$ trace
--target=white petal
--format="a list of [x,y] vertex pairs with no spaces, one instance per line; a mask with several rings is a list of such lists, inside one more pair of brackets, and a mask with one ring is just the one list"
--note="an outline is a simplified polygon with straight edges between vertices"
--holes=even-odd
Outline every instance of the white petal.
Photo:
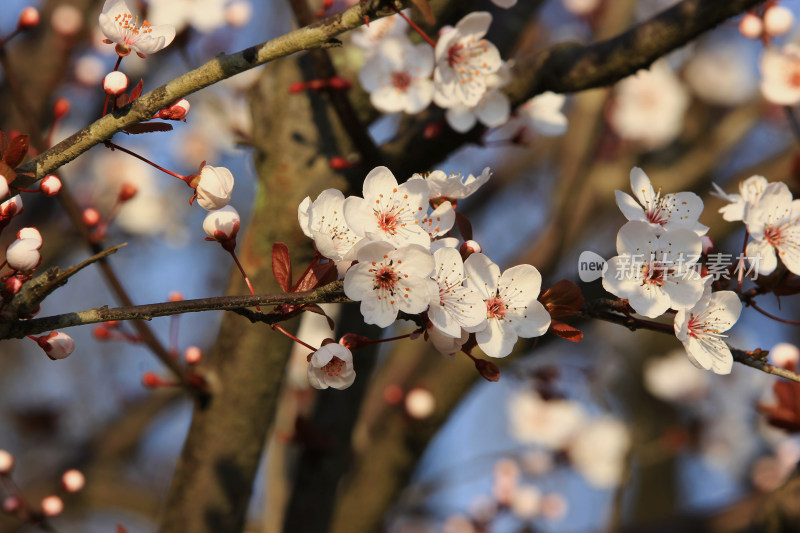
[[498,358],[506,357],[511,353],[518,338],[518,336],[512,325],[504,321],[496,319],[488,319],[488,327],[476,334],[476,340],[479,346],[487,356]]
[[633,220],[645,221],[646,219],[644,209],[628,194],[618,190],[615,190],[616,203],[625,217],[630,221]]
[[500,273],[499,267],[488,258],[485,254],[479,253],[474,253],[468,257],[464,264],[464,268],[466,279],[466,285],[472,288],[478,292],[484,300],[495,297],[497,290]]
[[765,240],[753,240],[747,244],[746,253],[748,263],[753,267],[753,271],[759,275],[769,275],[777,268],[777,259],[775,249]]
[[638,167],[634,167],[631,171],[630,175],[631,187],[632,191],[640,203],[646,207],[652,202],[655,197],[655,192],[652,186],[650,179],[642,169]]
[[477,118],[473,108],[469,108],[463,105],[458,105],[448,108],[445,115],[448,123],[452,129],[460,133],[464,133],[470,130],[476,124]]

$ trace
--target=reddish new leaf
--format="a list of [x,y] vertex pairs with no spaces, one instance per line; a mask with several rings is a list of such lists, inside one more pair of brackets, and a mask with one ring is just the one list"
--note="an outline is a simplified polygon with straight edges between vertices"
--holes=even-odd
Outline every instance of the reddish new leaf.
[[315,304],[308,304],[303,308],[307,311],[324,316],[326,318],[328,325],[331,330],[334,330],[335,326],[335,323],[332,318],[329,317],[321,307]]
[[139,83],[133,88],[131,92],[129,97],[128,102],[131,102],[137,99],[142,94],[143,88],[143,80],[140,79]]
[[273,244],[272,253],[272,263],[273,275],[278,283],[285,292],[291,292],[291,278],[292,280],[290,255],[287,245],[281,242],[278,242]]
[[580,342],[583,338],[583,333],[576,328],[558,320],[552,320],[549,331],[558,336],[566,340],[573,342]]
[[23,160],[29,149],[29,137],[26,133],[18,136],[11,140],[8,147],[3,156],[3,161],[11,167],[14,168],[18,166]]
[[171,124],[165,123],[141,123],[132,125],[122,130],[124,132],[130,134],[140,134],[154,132],[159,132],[170,131],[174,128]]
[[456,212],[456,224],[462,237],[463,241],[472,240],[473,238],[473,233],[471,224],[467,217],[460,212]]
[[569,280],[563,279],[543,292],[539,299],[553,318],[564,318],[578,314],[581,310],[584,304],[584,298],[578,286]]
[[430,25],[435,25],[436,21],[434,14],[430,5],[427,0],[411,0],[414,5],[422,14],[426,22]]
[[311,290],[331,283],[338,278],[338,272],[335,263],[331,261],[326,263],[316,263],[309,269],[297,283],[292,292],[302,292]]

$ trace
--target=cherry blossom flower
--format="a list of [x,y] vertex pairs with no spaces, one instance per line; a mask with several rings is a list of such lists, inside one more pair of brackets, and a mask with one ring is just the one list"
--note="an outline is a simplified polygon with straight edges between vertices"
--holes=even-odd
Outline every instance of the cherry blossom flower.
[[53,517],[57,516],[63,512],[64,506],[63,500],[59,497],[55,495],[51,495],[46,497],[42,500],[40,505],[43,514],[48,517]]
[[777,343],[770,351],[770,358],[773,363],[774,364],[781,367],[795,369],[800,361],[800,349],[793,344],[787,343]]
[[225,21],[225,11],[229,0],[148,0],[148,16],[155,24],[166,24],[174,27],[176,31],[180,31],[190,25],[201,33],[207,33],[224,25]]
[[646,173],[640,167],[634,167],[630,172],[631,189],[639,203],[629,195],[619,190],[615,191],[617,204],[622,212],[629,221],[643,221],[649,223],[659,235],[663,230],[682,229],[692,230],[699,235],[704,235],[709,228],[699,223],[698,219],[703,209],[703,200],[693,192],[684,192],[672,193],[661,196],[661,190],[655,191]]
[[365,179],[363,186],[363,197],[348,197],[344,203],[344,213],[347,224],[357,236],[386,241],[399,247],[408,244],[416,244],[430,248],[430,237],[421,225],[427,214],[429,191],[427,183],[422,180],[411,180],[399,186],[394,176],[388,168],[381,166],[372,170]]
[[117,96],[121,94],[127,90],[129,82],[128,77],[123,73],[119,71],[114,71],[107,74],[103,79],[102,85],[104,90],[108,95]]
[[523,128],[522,136],[524,142],[531,142],[535,133],[547,137],[556,137],[566,133],[568,126],[568,120],[562,110],[566,99],[564,95],[547,91],[530,99],[517,108],[516,117],[512,122],[514,126]]
[[723,219],[727,221],[736,221],[743,220],[748,206],[752,209],[757,203],[769,184],[764,176],[755,175],[739,183],[739,194],[728,194],[722,189],[714,183],[712,183],[715,190],[710,193],[730,203],[718,210],[723,215]]
[[216,210],[209,212],[205,218],[203,224],[203,229],[210,238],[222,242],[234,240],[239,229],[240,223],[240,217],[236,209],[229,205]]
[[658,61],[651,66],[650,70],[643,70],[620,81],[616,86],[614,102],[608,114],[609,123],[622,139],[638,142],[650,150],[661,148],[673,141],[681,131],[685,114],[690,102],[688,92],[665,61]]
[[427,278],[433,272],[435,264],[433,256],[423,247],[413,244],[398,248],[386,242],[374,242],[364,245],[357,253],[359,263],[353,266],[347,271],[344,281],[344,292],[350,299],[361,302],[360,309],[366,323],[386,327],[396,319],[399,311],[414,314],[424,311],[436,292],[435,282]]
[[6,249],[6,261],[11,268],[24,272],[30,271],[36,268],[41,262],[41,257],[39,250],[42,245],[42,239],[39,231],[34,228],[24,228],[17,233],[17,239]]
[[85,477],[82,472],[76,469],[71,469],[63,473],[61,481],[62,487],[69,493],[79,492],[85,485]]
[[[358,30],[352,33],[351,43],[365,51],[368,54],[373,54],[378,48],[379,43],[384,39],[388,39],[398,37],[404,37],[408,29],[408,23],[400,16],[396,14],[373,21],[368,25],[361,26]],[[408,15],[408,10],[403,12]]]
[[62,332],[54,332],[47,335],[39,337],[34,339],[37,343],[45,352],[51,360],[63,359],[69,356],[75,349],[75,342],[70,336]]
[[323,346],[312,355],[307,368],[307,377],[311,386],[317,389],[326,389],[330,387],[340,390],[350,387],[354,382],[356,375],[353,364],[352,352],[341,344],[330,343]]
[[758,274],[769,275],[776,269],[778,256],[790,272],[800,275],[800,200],[793,200],[791,192],[784,182],[776,182],[767,186],[756,204],[745,209],[744,222],[753,240],[747,244],[746,253],[748,260]]
[[429,323],[425,333],[426,340],[430,341],[436,350],[447,358],[451,359],[460,351],[462,346],[469,340],[469,333],[462,329],[458,337],[453,337],[446,335],[431,323]]
[[479,293],[486,306],[486,324],[473,327],[464,327],[466,331],[476,333],[476,341],[485,354],[491,357],[505,357],[510,354],[518,337],[528,338],[541,336],[546,332],[550,324],[550,315],[537,299],[541,286],[541,275],[535,267],[523,264],[512,267],[501,274],[499,267],[481,252],[472,255],[465,261],[466,285]]
[[116,51],[119,56],[126,56],[132,50],[142,57],[155,53],[169,45],[175,37],[175,27],[167,24],[151,26],[146,20],[138,27],[138,19],[133,16],[124,0],[106,0],[99,18],[99,26],[109,43],[116,43]]
[[513,514],[523,520],[531,520],[537,517],[540,512],[542,500],[542,493],[538,488],[532,485],[525,484],[517,487],[512,496],[510,504],[510,509]]
[[344,195],[338,189],[328,189],[321,192],[315,201],[311,201],[310,197],[305,198],[298,208],[298,217],[301,228],[308,237],[313,239],[317,249],[321,255],[336,262],[340,262],[348,259],[352,262],[355,258],[348,255],[360,239],[348,226],[344,216]]
[[198,204],[205,209],[210,211],[222,208],[229,203],[234,185],[234,178],[230,170],[224,167],[214,167],[210,165],[204,165],[196,182],[196,196]]
[[464,280],[464,265],[460,253],[452,248],[443,248],[436,251],[433,255],[435,261],[434,278],[438,284],[438,297],[431,300],[428,316],[432,323],[440,332],[449,337],[458,338],[462,336],[462,328],[478,328],[486,322],[486,307],[480,294],[473,289],[462,285]]
[[694,306],[703,294],[704,281],[694,267],[700,256],[702,246],[700,237],[694,232],[684,229],[665,231],[659,237],[655,229],[644,221],[630,221],[623,226],[617,236],[617,255],[607,262],[608,267],[603,273],[603,287],[617,297],[628,299],[631,307],[638,313],[651,318],[658,317],[670,308],[681,309]]
[[643,371],[644,385],[652,395],[664,401],[671,402],[693,402],[704,397],[708,393],[709,385],[708,375],[688,362],[682,350],[678,349],[662,357],[649,358],[645,363]]
[[764,31],[772,37],[782,36],[788,33],[792,28],[794,24],[794,15],[791,10],[783,6],[773,4],[766,9],[763,16]]
[[433,70],[433,51],[427,43],[414,45],[404,37],[384,38],[379,44],[375,53],[365,63],[359,71],[359,80],[363,88],[370,93],[370,101],[376,109],[385,113],[404,112],[411,114],[418,113],[427,107],[432,100],[434,87],[430,77]]
[[692,308],[679,310],[674,320],[674,328],[677,338],[683,343],[690,361],[696,366],[720,374],[730,374],[733,363],[733,358],[729,348],[723,339],[728,337],[722,333],[729,330],[738,319],[742,309],[742,303],[734,291],[725,291],[711,292],[710,282],[699,302]]
[[464,105],[460,100],[442,92],[442,85],[438,85],[434,97],[434,101],[439,107],[446,108],[446,119],[451,128],[463,134],[473,128],[479,120],[485,127],[498,127],[508,122],[510,114],[510,103],[507,96],[501,89],[509,83],[511,78],[509,68],[503,63],[498,71],[486,76],[486,92],[477,104],[472,107]]
[[739,25],[739,32],[745,37],[749,39],[757,39],[761,37],[763,30],[763,23],[761,17],[753,13],[747,13],[742,16]]
[[713,33],[702,40],[687,63],[683,72],[685,81],[696,95],[712,105],[732,106],[741,105],[753,98],[758,93],[758,80],[754,50],[747,42],[739,38],[732,38]]
[[508,406],[508,413],[511,436],[520,443],[539,445],[554,451],[563,449],[574,437],[584,425],[586,420],[586,413],[579,403],[566,399],[557,399],[545,400],[533,391],[522,391],[510,395]]
[[464,199],[470,196],[489,180],[492,175],[490,168],[486,167],[477,177],[470,174],[465,179],[461,173],[455,173],[447,174],[440,170],[436,170],[424,177],[419,174],[414,174],[410,181],[416,179],[424,179],[427,183],[429,187],[430,199],[445,198],[452,200]]
[[622,481],[625,457],[631,445],[631,436],[623,423],[610,417],[605,417],[598,420],[592,421],[577,437],[571,444],[568,452],[570,460],[577,471],[592,485],[599,488],[611,488],[617,485]]
[[429,235],[432,240],[449,232],[452,228],[455,222],[455,212],[453,206],[449,201],[444,201],[423,220],[421,225]]
[[800,103],[800,46],[791,43],[785,45],[781,48],[768,47],[763,52],[760,61],[760,67],[762,75],[762,80],[760,86],[762,94],[765,99],[775,104],[793,106]]
[[433,77],[438,90],[447,101],[457,101],[467,107],[475,107],[487,91],[487,76],[496,72],[502,64],[499,52],[493,44],[483,39],[493,18],[489,12],[472,12],[460,20],[453,29],[440,36],[435,49],[436,66]]

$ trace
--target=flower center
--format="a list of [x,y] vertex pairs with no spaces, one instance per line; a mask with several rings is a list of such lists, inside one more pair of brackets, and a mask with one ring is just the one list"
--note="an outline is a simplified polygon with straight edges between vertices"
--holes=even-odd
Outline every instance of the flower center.
[[663,226],[669,221],[669,207],[665,204],[664,199],[660,197],[660,188],[651,204],[648,205],[645,213],[646,217],[649,222]]
[[345,371],[346,367],[346,363],[341,359],[335,356],[327,364],[322,367],[322,371],[330,377],[338,376]]
[[400,219],[399,214],[393,211],[376,212],[378,220],[378,226],[380,230],[393,235],[396,234],[400,225]]
[[374,289],[387,290],[385,291],[393,292],[393,291],[398,279],[397,273],[389,266],[385,266],[378,269],[374,278]]
[[665,265],[656,263],[648,263],[642,267],[642,277],[645,283],[655,284],[662,287],[664,283],[663,279],[668,270]]
[[778,226],[768,226],[764,231],[764,237],[767,242],[774,247],[780,246],[783,240],[782,232],[782,228]]
[[487,309],[487,318],[493,318],[502,319],[505,315],[507,310],[507,306],[501,299],[497,298],[492,298],[486,301]]
[[120,14],[115,17],[115,21],[120,28],[124,42],[121,44],[130,45],[136,44],[141,34],[147,34],[152,32],[152,26],[145,20],[139,28],[138,25],[138,17],[134,18],[132,14]]
[[408,73],[404,72],[393,72],[391,78],[392,86],[398,89],[403,91],[407,90],[411,83],[411,77]]

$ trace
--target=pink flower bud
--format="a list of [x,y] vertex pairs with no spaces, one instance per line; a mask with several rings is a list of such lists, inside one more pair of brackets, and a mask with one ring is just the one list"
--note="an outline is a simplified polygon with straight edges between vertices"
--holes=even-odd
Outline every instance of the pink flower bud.
[[159,111],[156,115],[157,118],[168,120],[183,120],[187,115],[190,109],[190,104],[186,99],[181,99],[168,107]]
[[178,291],[171,291],[168,296],[168,300],[172,302],[183,301],[184,297],[182,293]]
[[461,250],[460,251],[464,259],[473,253],[481,253],[482,249],[480,245],[475,241],[473,240],[469,240],[464,242],[461,246]]
[[0,474],[4,475],[10,473],[13,468],[14,464],[14,458],[12,454],[5,450],[0,450]]
[[0,175],[0,199],[2,199],[9,195],[9,189],[8,182],[5,176]]
[[92,227],[96,225],[100,222],[100,213],[96,209],[92,208],[86,208],[82,214],[83,223],[88,227]]
[[62,184],[60,180],[57,176],[51,174],[46,176],[42,180],[40,184],[40,189],[42,193],[49,197],[58,194],[62,188]]
[[40,16],[39,11],[35,8],[31,6],[27,6],[22,11],[18,20],[18,27],[21,29],[29,29],[34,27],[38,25],[40,21]]
[[759,39],[763,31],[763,24],[761,18],[752,13],[747,13],[741,18],[739,25],[739,30],[742,35],[750,39]]
[[231,172],[225,167],[214,167],[206,164],[201,170],[196,186],[196,195],[198,204],[205,209],[211,211],[219,209],[225,206],[229,203],[234,183],[234,178]]
[[34,238],[25,238],[14,241],[6,250],[6,260],[9,266],[16,270],[24,272],[30,271],[36,268],[39,264],[41,260],[41,256],[38,250],[41,246],[41,236],[38,240]]
[[199,347],[194,346],[190,346],[185,350],[184,354],[184,358],[187,364],[193,365],[198,363],[202,358],[202,352]]
[[41,505],[42,512],[45,516],[49,517],[53,517],[57,516],[63,512],[64,505],[62,500],[58,496],[52,495],[47,497],[42,500]]
[[9,496],[3,500],[2,507],[3,511],[8,514],[14,514],[20,510],[22,506],[22,500],[17,496]]
[[78,469],[72,469],[65,472],[62,476],[61,482],[63,487],[67,492],[72,493],[80,491],[85,485],[85,477]]
[[396,405],[400,403],[403,399],[404,395],[403,389],[396,384],[389,384],[384,388],[383,395],[384,401],[389,405]]
[[53,117],[56,121],[62,118],[71,110],[71,105],[68,99],[62,97],[57,99],[53,107]]
[[791,10],[783,6],[777,5],[773,5],[764,12],[763,23],[764,31],[771,36],[775,37],[785,35],[792,29],[794,22],[794,16]]
[[15,275],[6,279],[3,286],[3,295],[6,297],[10,297],[16,294],[21,289],[22,285],[22,281],[18,278]]
[[238,232],[240,223],[240,218],[238,212],[231,206],[226,206],[210,212],[206,217],[203,223],[204,230],[209,237],[213,239],[221,242],[233,240]]
[[5,218],[10,218],[19,214],[23,211],[23,204],[22,199],[20,195],[16,195],[8,200],[0,204],[0,217]]
[[123,73],[119,71],[114,71],[109,73],[104,77],[102,86],[107,95],[116,96],[121,94],[127,90],[129,82],[128,77]]
[[61,332],[51,332],[49,335],[34,338],[39,345],[51,360],[63,359],[69,356],[75,350],[75,341],[68,335]]
[[132,199],[138,192],[138,188],[134,184],[129,182],[125,182],[122,186],[118,198],[119,202],[123,203],[128,201]]
[[427,389],[417,387],[409,391],[405,399],[405,405],[406,411],[411,418],[418,419],[425,419],[432,415],[436,406],[436,401],[434,395]]

